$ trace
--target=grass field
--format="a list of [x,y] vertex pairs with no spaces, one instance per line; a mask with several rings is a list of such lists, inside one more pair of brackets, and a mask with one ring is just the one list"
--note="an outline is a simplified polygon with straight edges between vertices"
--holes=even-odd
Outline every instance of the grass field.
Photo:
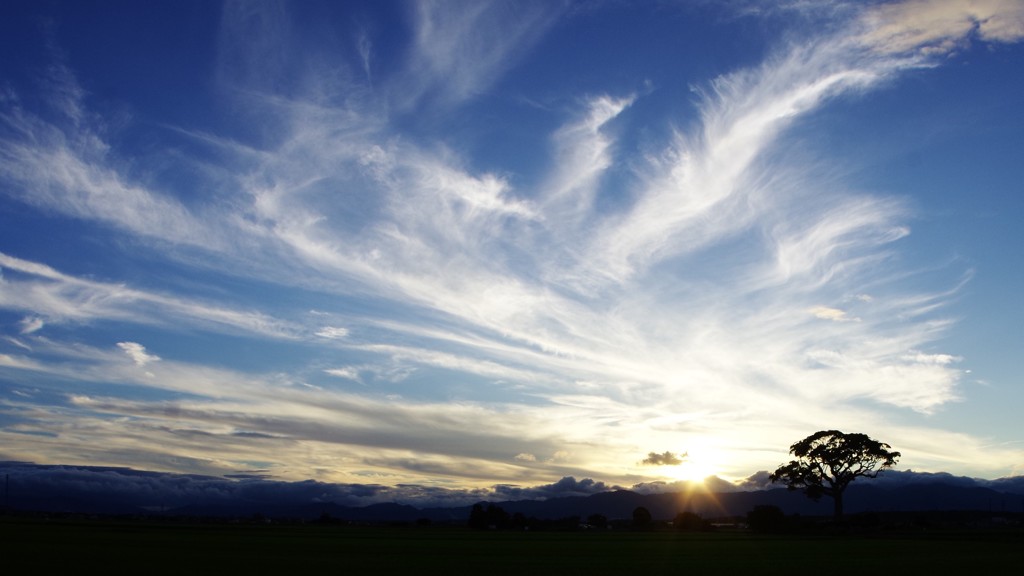
[[622,574],[776,574],[825,573],[831,576],[892,571],[905,574],[946,573],[996,574],[1019,570],[1024,560],[1024,531],[943,532],[865,536],[770,536],[745,533],[619,532],[479,532],[450,527],[373,527],[161,524],[123,521],[84,521],[0,518],[0,565],[7,574],[69,574],[81,571],[113,573],[172,574],[243,573],[257,574],[322,572],[364,574],[548,574],[571,575]]

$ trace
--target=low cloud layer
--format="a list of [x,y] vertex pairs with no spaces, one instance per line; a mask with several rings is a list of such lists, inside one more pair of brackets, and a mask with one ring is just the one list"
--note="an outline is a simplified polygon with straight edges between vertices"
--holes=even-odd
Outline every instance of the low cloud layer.
[[[468,489],[406,484],[392,486],[370,483],[346,484],[305,481],[290,482],[267,478],[263,471],[240,471],[225,477],[173,474],[114,467],[78,466],[48,466],[22,462],[0,462],[0,473],[7,478],[10,502],[17,509],[85,511],[112,513],[231,514],[231,510],[306,510],[310,516],[319,516],[317,505],[333,504],[357,508],[386,503],[398,503],[422,509],[469,506],[482,501],[497,502],[530,500],[541,501],[569,497],[584,497],[607,492],[626,490],[640,494],[691,493],[696,486],[682,482],[641,483],[628,487],[608,485],[599,481],[566,477],[554,483],[531,486],[496,485],[486,488]],[[1024,480],[1020,477],[989,481],[939,474],[885,471],[870,483],[887,491],[907,486],[948,485],[972,488],[984,487],[1011,494],[1024,494]],[[723,493],[782,488],[756,480],[768,472],[760,472],[744,482],[734,483],[714,478],[706,488],[712,492]]]

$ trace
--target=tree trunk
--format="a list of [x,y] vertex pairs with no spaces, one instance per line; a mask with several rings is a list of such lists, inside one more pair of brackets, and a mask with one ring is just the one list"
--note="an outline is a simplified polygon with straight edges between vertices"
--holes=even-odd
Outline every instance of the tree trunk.
[[839,491],[833,494],[834,506],[834,519],[840,519],[843,515],[843,495],[841,491]]

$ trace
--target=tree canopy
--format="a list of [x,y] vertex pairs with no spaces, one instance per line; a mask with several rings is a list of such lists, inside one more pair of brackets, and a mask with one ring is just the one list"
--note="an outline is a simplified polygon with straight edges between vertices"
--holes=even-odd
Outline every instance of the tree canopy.
[[644,527],[650,524],[652,517],[651,512],[645,507],[641,506],[634,509],[632,513],[633,527]]
[[849,484],[859,477],[875,478],[880,471],[894,466],[901,454],[890,450],[890,446],[859,433],[846,433],[836,430],[827,430],[817,432],[793,444],[790,448],[790,453],[797,458],[778,468],[770,477],[772,482],[782,482],[791,490],[801,490],[809,497],[817,501],[822,495],[834,498],[834,516],[841,517],[843,513],[843,493]]

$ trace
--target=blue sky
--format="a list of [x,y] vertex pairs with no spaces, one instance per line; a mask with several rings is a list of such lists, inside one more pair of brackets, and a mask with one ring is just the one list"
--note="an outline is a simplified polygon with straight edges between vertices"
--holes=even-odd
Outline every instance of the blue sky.
[[[1024,439],[1020,430],[1024,217],[1024,4],[1013,1],[819,2],[291,2],[5,2],[0,9],[0,459],[210,474],[465,488],[546,484],[568,475],[621,485],[715,476],[733,482],[784,463],[788,445],[822,428],[864,432],[903,452],[900,468],[990,478],[1024,474]],[[654,465],[643,460],[665,452],[687,455],[682,464]]]

